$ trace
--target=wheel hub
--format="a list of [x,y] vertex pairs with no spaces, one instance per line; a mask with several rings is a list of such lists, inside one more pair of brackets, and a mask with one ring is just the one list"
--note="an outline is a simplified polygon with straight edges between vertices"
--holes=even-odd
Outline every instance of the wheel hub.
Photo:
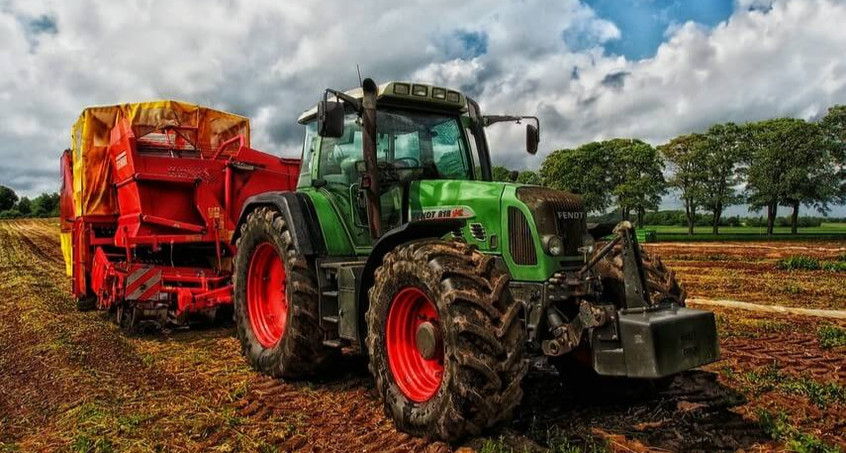
[[402,289],[394,296],[389,309],[386,325],[385,339],[388,365],[399,390],[411,401],[419,403],[425,402],[435,396],[440,388],[443,379],[444,365],[444,347],[437,307],[423,290],[411,286]]
[[427,360],[431,360],[437,357],[437,353],[443,349],[442,338],[440,328],[436,326],[430,321],[425,321],[418,326],[415,337],[416,348],[422,357]]
[[286,275],[283,263],[274,246],[268,242],[262,242],[257,246],[252,255],[247,275],[246,295],[248,318],[254,334],[261,345],[267,348],[273,347],[280,341],[284,334],[286,325],[288,306],[286,294]]

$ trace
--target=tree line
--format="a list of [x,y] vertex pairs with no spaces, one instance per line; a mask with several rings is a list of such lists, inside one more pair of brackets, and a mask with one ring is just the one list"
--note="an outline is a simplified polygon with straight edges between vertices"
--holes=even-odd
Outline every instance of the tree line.
[[58,193],[43,193],[31,199],[25,196],[19,197],[15,191],[8,187],[0,185],[0,218],[42,217],[55,217],[59,216],[60,197]]
[[812,207],[827,215],[831,206],[846,203],[846,105],[831,107],[819,122],[792,118],[780,118],[745,124],[728,123],[713,125],[705,132],[680,135],[657,147],[638,139],[615,139],[588,143],[575,148],[552,151],[544,160],[538,172],[526,171],[515,174],[502,167],[494,167],[493,175],[495,180],[531,183],[581,194],[589,213],[604,213],[612,209],[617,210],[624,221],[636,214],[638,225],[644,225],[646,211],[656,211],[663,195],[671,189],[678,193],[683,204],[689,235],[693,233],[702,212],[709,213],[712,232],[718,234],[723,214],[729,206],[748,203],[753,211],[765,211],[767,234],[772,235],[780,206],[791,210],[791,232],[797,234],[800,206]]

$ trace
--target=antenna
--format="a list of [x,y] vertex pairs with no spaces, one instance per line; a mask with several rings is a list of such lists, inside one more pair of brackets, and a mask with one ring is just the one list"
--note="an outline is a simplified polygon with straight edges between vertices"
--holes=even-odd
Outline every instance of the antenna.
[[362,81],[361,75],[360,68],[358,64],[356,64],[356,67],[358,75],[359,82],[359,86],[361,86],[363,82]]

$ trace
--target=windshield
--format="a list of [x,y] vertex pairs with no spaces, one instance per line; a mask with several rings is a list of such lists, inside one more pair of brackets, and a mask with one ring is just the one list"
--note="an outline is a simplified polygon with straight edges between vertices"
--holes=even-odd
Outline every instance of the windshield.
[[[417,170],[423,179],[472,179],[471,166],[468,162],[469,154],[458,116],[393,110],[378,110],[377,115],[377,161],[389,163],[398,170]],[[339,138],[323,137],[321,145],[318,177],[330,182],[349,184],[359,182],[355,164],[363,160],[361,123],[357,116],[351,113],[345,117],[345,134]]]

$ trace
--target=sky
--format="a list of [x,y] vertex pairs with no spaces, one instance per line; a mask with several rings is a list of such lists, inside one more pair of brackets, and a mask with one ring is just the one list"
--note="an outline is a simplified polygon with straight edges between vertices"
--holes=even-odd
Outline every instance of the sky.
[[[781,116],[817,119],[833,104],[846,104],[846,0],[467,0],[387,1],[302,0],[295,3],[269,0],[209,0],[201,2],[170,0],[101,1],[93,0],[0,0],[0,165],[0,183],[26,195],[58,190],[58,154],[70,144],[70,127],[83,108],[92,105],[171,98],[212,106],[252,118],[252,147],[285,156],[298,156],[302,131],[295,118],[319,99],[324,88],[348,89],[358,84],[357,63],[363,75],[379,82],[410,79],[458,88],[478,100],[486,113],[538,115],[541,121],[541,146],[537,157],[525,154],[523,129],[503,123],[489,128],[494,163],[514,168],[536,168],[550,151],[601,139],[632,136],[658,145],[679,134],[705,130],[711,123],[752,121]],[[833,214],[846,217],[843,207]]]

